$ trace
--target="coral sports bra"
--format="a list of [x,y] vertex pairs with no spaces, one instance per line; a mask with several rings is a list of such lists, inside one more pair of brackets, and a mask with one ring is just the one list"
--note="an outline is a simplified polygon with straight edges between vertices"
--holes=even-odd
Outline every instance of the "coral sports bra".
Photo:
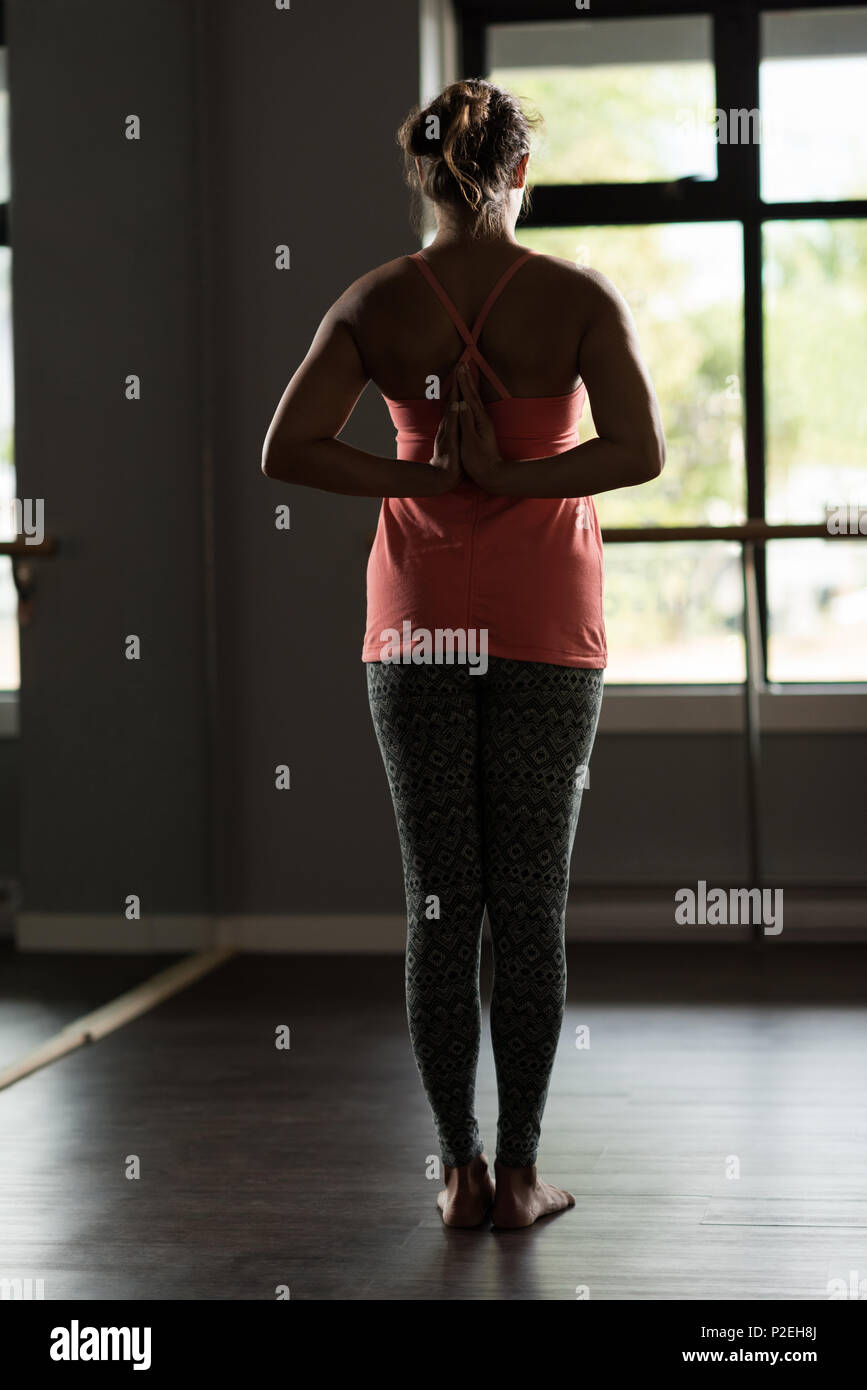
[[[602,604],[603,568],[601,533],[592,498],[494,497],[466,478],[447,494],[417,498],[384,498],[367,569],[367,619],[362,661],[421,659],[422,636],[446,630],[465,632],[477,651],[481,632],[488,655],[582,667],[603,667],[608,663]],[[546,458],[575,447],[586,394],[583,382],[570,394],[544,397],[512,397],[479,349],[478,339],[491,309],[514,274],[536,253],[527,251],[509,266],[489,293],[471,331],[420,252],[408,257],[430,284],[466,344],[459,362],[469,359],[498,392],[499,398],[486,404],[504,460]],[[439,400],[384,398],[396,430],[397,458],[428,463],[454,376],[454,367],[441,385]]]

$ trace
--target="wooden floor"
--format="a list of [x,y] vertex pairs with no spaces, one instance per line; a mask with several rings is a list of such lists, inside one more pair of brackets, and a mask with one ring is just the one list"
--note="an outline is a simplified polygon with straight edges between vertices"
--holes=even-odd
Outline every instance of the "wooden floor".
[[[583,1285],[592,1299],[826,1299],[829,1278],[867,1279],[867,949],[784,947],[774,942],[760,954],[732,948],[577,947],[570,952],[570,1001],[547,1111],[540,1171],[576,1194],[576,1209],[525,1232],[446,1231],[434,1206],[438,1183],[425,1176],[434,1133],[407,1039],[400,958],[241,957],[94,1047],[80,1051],[0,1093],[0,1277],[43,1278],[46,1298],[270,1300],[286,1284],[295,1300],[572,1300]],[[10,957],[1,962],[5,985],[0,1064],[167,963],[163,958]],[[496,1111],[487,1019],[477,1102],[486,1142],[492,1146]],[[573,1046],[577,1026],[590,1025],[590,1049]],[[279,1025],[291,1028],[290,1051],[274,1048]],[[138,1180],[124,1176],[131,1154],[141,1160]]]

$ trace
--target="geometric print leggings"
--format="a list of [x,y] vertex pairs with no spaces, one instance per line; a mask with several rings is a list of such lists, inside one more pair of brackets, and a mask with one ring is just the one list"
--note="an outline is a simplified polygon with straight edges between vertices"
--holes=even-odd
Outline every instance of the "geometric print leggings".
[[604,671],[489,656],[486,672],[472,675],[469,664],[366,663],[369,704],[393,802],[401,848],[407,909],[406,998],[411,1046],[436,1125],[443,1164],[460,1167],[484,1150],[474,1109],[481,1029],[479,974],[482,920],[486,908],[492,937],[494,973],[490,1018],[499,1106],[496,1157],[505,1166],[524,1167],[535,1163],[547,1093],[560,1036],[566,996],[564,928],[571,859],[585,777],[599,717]]

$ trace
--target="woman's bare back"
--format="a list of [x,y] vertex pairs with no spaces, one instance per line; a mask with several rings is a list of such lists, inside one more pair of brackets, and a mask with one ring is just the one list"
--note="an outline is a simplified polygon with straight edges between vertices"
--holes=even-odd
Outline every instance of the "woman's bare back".
[[[566,395],[580,383],[579,346],[589,310],[587,273],[562,259],[535,253],[512,276],[491,309],[478,338],[479,349],[513,397]],[[406,256],[381,265],[354,283],[343,299],[344,312],[369,376],[385,396],[398,400],[424,398],[427,378],[434,373],[444,380],[459,358],[465,344],[432,287]],[[493,248],[425,250],[423,256],[471,330],[491,290],[505,271],[524,254],[519,245],[506,243]],[[478,384],[483,400],[497,400],[496,391],[483,374]]]

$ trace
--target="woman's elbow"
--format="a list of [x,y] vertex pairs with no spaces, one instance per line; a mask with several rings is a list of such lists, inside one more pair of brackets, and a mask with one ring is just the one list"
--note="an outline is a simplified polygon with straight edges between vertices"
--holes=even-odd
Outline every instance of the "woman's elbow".
[[290,481],[292,476],[290,460],[285,448],[279,449],[273,441],[266,440],[262,450],[261,459],[261,471],[264,476],[272,480],[285,481]]
[[643,482],[652,480],[662,473],[666,460],[666,447],[664,437],[660,436],[649,442],[647,447],[641,452],[639,464],[639,481]]

